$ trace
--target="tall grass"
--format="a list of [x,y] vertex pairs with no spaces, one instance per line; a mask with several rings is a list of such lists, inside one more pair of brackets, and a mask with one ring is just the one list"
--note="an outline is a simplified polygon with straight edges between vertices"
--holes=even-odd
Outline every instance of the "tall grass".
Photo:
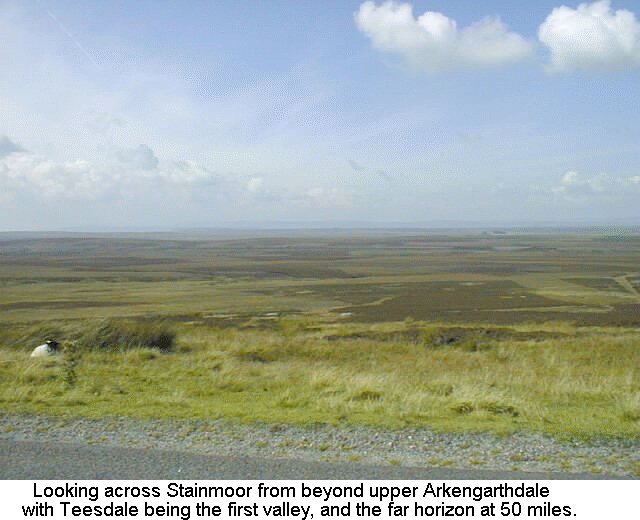
[[[225,418],[246,421],[380,425],[389,427],[420,426],[443,430],[540,431],[572,436],[640,436],[640,333],[632,329],[571,328],[565,324],[545,325],[546,331],[563,333],[541,339],[533,325],[518,327],[518,333],[533,332],[530,340],[524,333],[500,339],[475,340],[471,349],[467,340],[446,345],[430,342],[439,328],[421,323],[406,324],[293,326],[272,330],[219,329],[185,324],[179,326],[173,355],[163,355],[155,340],[144,344],[140,338],[155,338],[155,332],[143,337],[129,331],[130,324],[91,323],[84,336],[87,346],[75,369],[78,375],[74,386],[65,385],[58,360],[31,360],[24,350],[0,348],[0,409],[90,416],[121,415],[144,417],[168,417]],[[405,332],[419,329],[420,342]],[[103,345],[98,340],[104,337],[114,338]]]
[[152,320],[129,320],[107,319],[99,322],[83,331],[78,338],[79,343],[86,349],[97,348],[102,350],[119,351],[128,350],[134,348],[152,348],[164,352],[171,352],[175,346],[176,335],[175,328],[167,322]]
[[65,344],[73,343],[76,350],[85,351],[93,350],[114,351],[119,352],[137,348],[149,348],[156,349],[162,352],[170,352],[175,348],[176,336],[175,326],[166,320],[142,319],[135,320],[128,319],[107,318],[109,319],[48,323],[41,323],[33,325],[3,325],[0,329],[0,345],[7,347],[21,348],[32,348],[41,343],[48,337],[54,338],[62,344],[64,350]]

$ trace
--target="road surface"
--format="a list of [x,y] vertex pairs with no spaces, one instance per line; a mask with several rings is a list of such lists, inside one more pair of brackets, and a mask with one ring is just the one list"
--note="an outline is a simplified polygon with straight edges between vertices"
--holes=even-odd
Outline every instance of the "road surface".
[[150,480],[186,480],[257,479],[261,480],[288,479],[300,480],[337,479],[361,480],[368,479],[474,479],[512,480],[531,479],[578,479],[617,478],[590,474],[536,473],[463,469],[402,467],[393,465],[373,466],[355,463],[324,463],[285,459],[265,459],[243,456],[219,456],[163,450],[39,441],[2,439],[0,443],[0,479],[88,480],[105,479],[127,480],[131,479]]

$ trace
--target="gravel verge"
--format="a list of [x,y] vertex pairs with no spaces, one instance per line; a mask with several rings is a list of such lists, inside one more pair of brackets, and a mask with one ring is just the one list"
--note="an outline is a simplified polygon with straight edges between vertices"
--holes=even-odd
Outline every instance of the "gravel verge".
[[79,443],[93,445],[152,448],[218,455],[238,455],[271,458],[367,464],[387,464],[417,467],[447,467],[451,468],[541,472],[587,473],[626,477],[640,477],[640,439],[605,439],[589,441],[567,441],[536,433],[519,433],[504,435],[485,433],[443,433],[422,429],[387,430],[362,426],[336,427],[325,425],[306,427],[289,425],[241,424],[218,420],[169,420],[118,418],[93,419],[52,417],[33,415],[1,414],[0,419],[0,438],[5,439]]

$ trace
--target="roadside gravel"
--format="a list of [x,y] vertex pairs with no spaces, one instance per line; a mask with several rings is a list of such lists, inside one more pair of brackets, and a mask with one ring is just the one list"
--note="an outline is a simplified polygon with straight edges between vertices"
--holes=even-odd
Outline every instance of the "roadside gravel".
[[423,429],[386,430],[361,426],[337,427],[323,425],[304,427],[288,425],[240,424],[217,420],[145,420],[126,418],[104,418],[100,419],[64,418],[29,415],[1,414],[0,419],[0,439],[29,440],[78,443],[94,445],[162,449],[214,455],[290,459],[320,462],[347,462],[361,464],[386,464],[416,467],[437,467],[537,472],[589,473],[615,476],[640,477],[640,439],[608,439],[593,441],[563,441],[542,434],[526,433],[498,435],[487,433],[439,433]]

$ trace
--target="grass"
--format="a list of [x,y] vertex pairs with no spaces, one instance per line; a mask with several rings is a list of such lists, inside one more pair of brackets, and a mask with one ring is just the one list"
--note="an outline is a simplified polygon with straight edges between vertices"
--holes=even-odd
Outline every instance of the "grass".
[[[73,386],[68,384],[68,363],[65,358],[31,359],[25,349],[0,349],[0,409],[10,412],[46,413],[55,415],[207,418],[304,424],[361,424],[390,427],[425,426],[445,431],[460,430],[508,432],[522,430],[538,431],[573,437],[616,436],[636,437],[640,431],[640,334],[632,329],[576,328],[570,336],[564,323],[557,326],[558,335],[544,340],[489,339],[481,348],[470,349],[466,343],[441,345],[403,339],[402,331],[418,328],[427,339],[445,326],[410,321],[364,326],[355,324],[325,325],[304,321],[295,327],[289,322],[273,330],[218,329],[190,324],[179,325],[174,350],[145,347],[100,349],[84,347],[75,362]],[[534,325],[514,330],[514,337],[537,337]],[[85,324],[91,333],[104,327],[104,322]],[[375,339],[357,337],[362,331],[376,332]],[[337,326],[344,339],[325,339],[335,335]],[[128,331],[132,322],[124,321],[121,328]]]
[[170,352],[175,348],[176,333],[172,326],[165,322],[154,320],[133,320],[103,319],[91,327],[86,327],[80,332],[78,340],[85,350],[94,348],[104,350],[127,350],[135,348],[143,348],[156,349],[162,352]]
[[171,352],[175,346],[176,336],[175,325],[166,320],[148,319],[124,319],[106,318],[97,320],[42,322],[31,324],[0,325],[0,335],[6,347],[14,347],[22,345],[36,345],[46,337],[50,337],[64,340],[63,349],[72,354],[66,357],[67,361],[89,350],[120,351],[143,348],[155,349],[161,352]]

